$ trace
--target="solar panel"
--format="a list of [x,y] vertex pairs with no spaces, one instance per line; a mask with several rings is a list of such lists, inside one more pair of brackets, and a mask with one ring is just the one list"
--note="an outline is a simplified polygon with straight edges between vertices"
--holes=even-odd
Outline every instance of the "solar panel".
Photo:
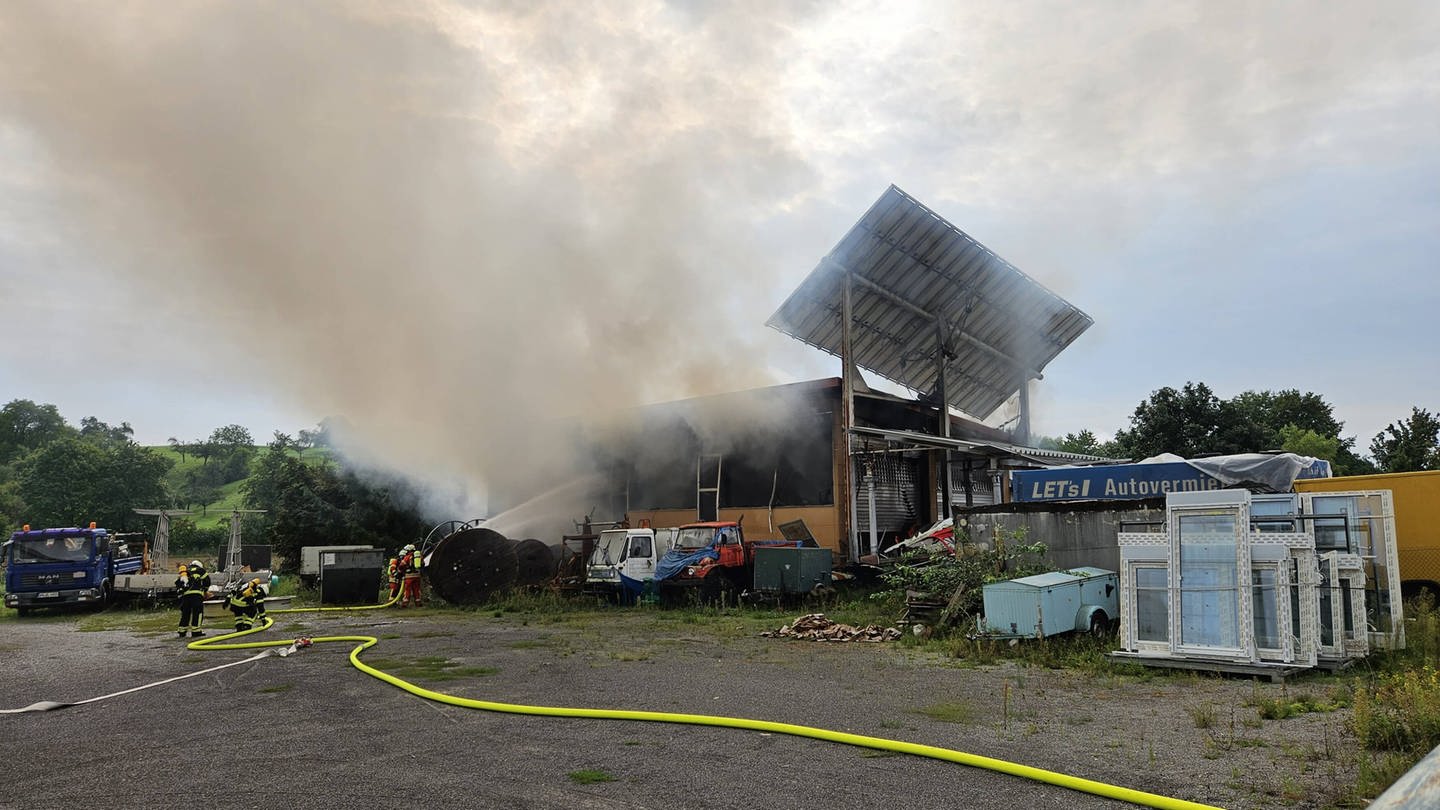
[[767,325],[838,357],[841,353],[843,293],[846,271],[852,274],[852,346],[855,365],[921,394],[938,394],[937,351],[943,351],[947,366],[949,405],[983,420],[1008,401],[1029,378],[1039,378],[1045,366],[1094,322],[1091,318],[892,184],[767,321]]

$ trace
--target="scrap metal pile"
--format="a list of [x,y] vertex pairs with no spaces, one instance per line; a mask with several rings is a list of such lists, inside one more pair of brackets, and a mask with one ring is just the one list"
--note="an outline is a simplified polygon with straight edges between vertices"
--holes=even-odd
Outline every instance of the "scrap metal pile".
[[779,630],[762,632],[760,636],[834,642],[848,642],[852,641],[875,642],[893,641],[900,637],[902,631],[893,627],[883,628],[877,625],[869,625],[861,628],[832,621],[823,614],[815,613],[799,617],[792,623],[782,626]]

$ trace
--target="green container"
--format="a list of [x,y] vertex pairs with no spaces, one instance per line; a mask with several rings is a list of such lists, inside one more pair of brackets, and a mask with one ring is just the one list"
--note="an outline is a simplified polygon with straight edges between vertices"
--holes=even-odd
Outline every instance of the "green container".
[[755,550],[754,588],[758,591],[773,592],[787,594],[808,594],[820,585],[831,586],[832,552],[826,548],[760,547]]

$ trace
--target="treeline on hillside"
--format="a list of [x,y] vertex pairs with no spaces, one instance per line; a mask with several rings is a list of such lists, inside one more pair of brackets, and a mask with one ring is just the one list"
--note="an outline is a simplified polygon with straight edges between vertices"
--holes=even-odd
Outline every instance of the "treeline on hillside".
[[1336,476],[1440,469],[1440,417],[1416,406],[1409,415],[1390,424],[1369,443],[1370,459],[1355,453],[1355,437],[1342,436],[1344,424],[1335,418],[1332,407],[1320,394],[1295,390],[1244,392],[1228,400],[1219,399],[1205,383],[1188,382],[1180,389],[1163,387],[1139,404],[1129,419],[1129,428],[1119,430],[1112,441],[1101,443],[1090,429],[1057,438],[1042,438],[1040,447],[1112,458],[1141,459],[1169,452],[1186,458],[1248,452],[1284,451],[1329,460]]
[[[115,531],[153,531],[155,518],[135,514],[135,508],[192,509],[217,502],[223,488],[240,488],[244,508],[265,511],[245,516],[245,541],[271,544],[277,553],[294,561],[301,545],[366,543],[392,549],[421,537],[428,526],[419,513],[419,493],[401,479],[378,482],[337,466],[327,455],[305,459],[305,450],[329,445],[325,429],[301,430],[295,438],[277,431],[272,442],[258,450],[249,431],[238,424],[216,428],[208,439],[186,442],[170,439],[170,454],[136,444],[128,422],[113,426],[88,416],[76,427],[67,422],[54,405],[16,399],[0,408],[0,525],[11,531],[26,523],[36,527],[87,525],[91,521]],[[177,517],[171,521],[171,550],[177,553],[210,555],[228,540],[225,525],[200,526],[193,518]]]

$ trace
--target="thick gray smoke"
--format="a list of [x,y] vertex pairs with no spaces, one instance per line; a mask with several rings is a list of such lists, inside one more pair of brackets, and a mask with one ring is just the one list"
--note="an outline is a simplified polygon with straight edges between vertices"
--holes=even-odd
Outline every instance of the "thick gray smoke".
[[764,2],[713,12],[652,8],[626,13],[571,2],[474,12],[458,5],[274,3],[121,5],[116,9],[47,3],[6,10],[0,44],[7,53],[3,101],[41,142],[99,254],[144,286],[172,297],[176,309],[212,306],[234,352],[253,355],[268,376],[256,385],[292,391],[318,413],[344,414],[377,460],[474,479],[522,478],[551,452],[556,424],[579,413],[770,383],[729,324],[739,318],[764,319],[766,301],[744,310],[743,292],[769,270],[746,234],[748,218],[806,180],[806,168],[788,146],[764,91],[777,69],[774,43],[786,34]]
[[[1388,155],[1429,155],[1436,136],[1440,17],[1432,3],[1077,5],[1070,4],[569,2],[76,2],[6,2],[0,25],[0,300],[27,302],[25,342],[71,312],[74,296],[97,321],[139,309],[169,327],[174,356],[139,358],[131,334],[56,330],[14,352],[0,345],[0,361],[52,351],[57,380],[133,363],[157,387],[165,369],[194,378],[221,372],[302,413],[346,416],[371,461],[440,479],[521,488],[537,473],[554,486],[556,426],[579,414],[777,382],[749,336],[889,182],[895,182],[1098,319],[1086,342],[1130,318],[1122,292],[1147,278],[1165,278],[1139,309],[1189,308],[1181,273],[1109,262],[1113,246],[1179,226],[1161,221],[1178,201],[1223,210],[1321,167],[1371,166]],[[1226,264],[1202,275],[1217,288]],[[1095,303],[1115,299],[1111,319]]]

